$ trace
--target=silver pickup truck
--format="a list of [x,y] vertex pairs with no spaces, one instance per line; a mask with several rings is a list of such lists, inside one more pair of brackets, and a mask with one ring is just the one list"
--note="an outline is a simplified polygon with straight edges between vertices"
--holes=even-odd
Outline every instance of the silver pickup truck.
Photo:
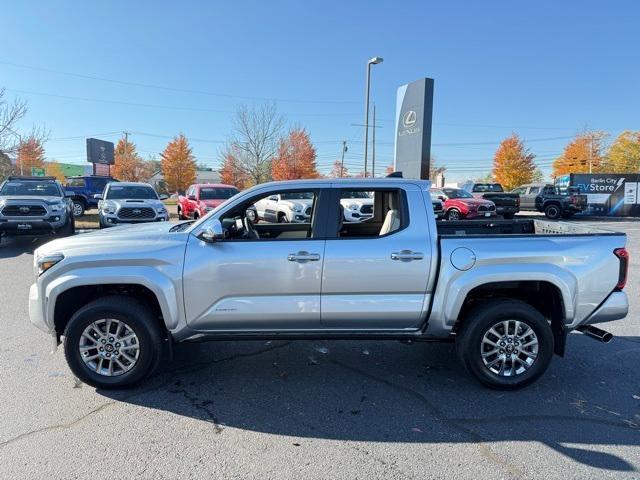
[[[435,221],[427,180],[382,179],[297,181],[263,184],[239,193],[197,221],[126,226],[50,242],[36,250],[34,257],[35,282],[30,289],[30,317],[34,325],[53,336],[56,346],[63,338],[66,360],[77,378],[100,388],[126,387],[139,382],[155,368],[163,350],[173,343],[223,339],[382,339],[406,341],[455,341],[460,358],[468,371],[487,387],[514,389],[533,382],[547,369],[554,353],[564,355],[567,333],[575,329],[606,342],[612,336],[592,325],[626,317],[628,307],[625,286],[628,261],[624,234],[570,224],[533,220]],[[308,222],[286,223],[257,221],[254,204],[275,195],[295,193],[309,199],[310,213]],[[341,200],[344,192],[369,192],[373,199],[373,216],[365,222],[344,222]]]

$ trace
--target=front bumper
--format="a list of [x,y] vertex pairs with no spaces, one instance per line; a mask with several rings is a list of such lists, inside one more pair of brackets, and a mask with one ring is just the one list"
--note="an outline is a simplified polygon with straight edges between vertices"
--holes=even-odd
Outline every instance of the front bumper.
[[581,322],[582,325],[601,323],[622,319],[627,316],[629,307],[626,293],[622,291],[613,291],[607,298],[585,321]]
[[0,233],[7,235],[30,235],[46,233],[53,233],[65,225],[67,220],[64,214],[52,215],[48,218],[30,219],[0,218]]
[[169,221],[169,214],[158,215],[154,218],[144,219],[121,219],[116,215],[106,214],[100,213],[100,222],[103,227],[107,227],[119,225],[124,224],[135,224],[156,222]]
[[356,223],[365,221],[373,217],[373,214],[368,214],[362,213],[358,211],[354,211],[349,209],[344,209],[344,221],[351,223]]

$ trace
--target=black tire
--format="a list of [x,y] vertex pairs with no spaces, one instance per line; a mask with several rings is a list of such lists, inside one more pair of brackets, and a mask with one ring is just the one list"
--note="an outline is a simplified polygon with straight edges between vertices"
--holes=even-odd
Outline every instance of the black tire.
[[[130,387],[136,384],[152,373],[161,359],[163,339],[152,312],[136,300],[125,296],[107,296],[93,301],[78,310],[72,317],[65,328],[63,341],[65,357],[70,368],[76,377],[85,383],[96,388],[113,389]],[[136,335],[139,341],[139,355],[135,364],[129,371],[117,376],[105,376],[92,371],[84,362],[79,351],[80,339],[85,328],[94,322],[106,318],[112,318],[126,323]]]
[[[457,335],[456,344],[458,354],[467,371],[483,384],[493,389],[514,390],[523,387],[535,381],[545,372],[549,365],[554,351],[554,338],[550,325],[540,312],[528,304],[517,300],[493,300],[485,302],[470,310],[463,320],[462,327]],[[490,370],[483,360],[483,339],[486,333],[500,321],[515,320],[525,324],[534,332],[538,342],[537,351],[537,356],[531,365],[522,372],[511,376],[501,375]],[[525,359],[530,357],[521,353],[516,356],[520,359]],[[510,371],[515,363],[508,359]],[[489,363],[499,355],[493,357],[487,357]],[[521,361],[518,368],[525,368]],[[500,365],[505,365],[504,359]],[[505,351],[503,358],[508,355]]]
[[546,206],[545,205],[544,212],[545,216],[550,219],[553,220],[557,220],[561,215],[561,211],[560,207],[556,204],[550,204]]
[[187,220],[187,218],[181,214],[183,213],[182,212],[180,207],[177,207],[177,213],[179,220]]
[[460,211],[455,208],[452,208],[446,212],[445,218],[448,220],[454,221],[461,220],[462,218]]
[[72,205],[74,217],[79,217],[84,215],[86,208],[86,207],[85,203],[81,200],[74,199],[73,202],[73,207]]
[[279,213],[278,216],[278,223],[289,223],[285,213]]
[[515,214],[516,213],[505,213],[503,216],[504,219],[510,220],[514,218]]
[[58,234],[63,237],[71,236],[75,234],[75,220],[73,216],[71,216],[68,220],[66,224],[58,231]]

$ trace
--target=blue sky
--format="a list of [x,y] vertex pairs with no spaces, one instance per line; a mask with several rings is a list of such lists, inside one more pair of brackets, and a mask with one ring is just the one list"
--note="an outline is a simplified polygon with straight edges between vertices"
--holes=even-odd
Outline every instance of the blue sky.
[[[325,171],[340,154],[341,140],[348,140],[347,164],[353,172],[362,169],[362,126],[364,107],[365,62],[374,55],[384,56],[384,63],[373,68],[372,93],[381,127],[377,132],[377,162],[381,171],[392,162],[396,87],[424,76],[435,78],[433,153],[438,163],[446,165],[450,182],[488,173],[497,143],[514,130],[525,139],[545,172],[569,138],[584,127],[607,130],[614,135],[625,129],[640,130],[639,2],[551,1],[522,2],[332,1],[173,2],[163,1],[2,1],[3,26],[0,30],[0,87],[29,101],[29,113],[21,126],[27,131],[32,124],[45,125],[51,132],[46,154],[63,162],[82,163],[85,157],[85,135],[116,140],[124,129],[134,132],[131,137],[144,157],[162,151],[169,137],[183,131],[190,138],[198,160],[217,167],[220,145],[229,136],[235,106],[273,99],[290,124],[306,126],[318,150],[318,165]],[[90,79],[61,72],[118,80],[125,84]]]

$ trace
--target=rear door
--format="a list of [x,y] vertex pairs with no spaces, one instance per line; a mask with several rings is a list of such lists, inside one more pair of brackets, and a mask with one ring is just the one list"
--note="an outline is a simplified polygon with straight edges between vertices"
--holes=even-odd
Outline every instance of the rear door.
[[[362,187],[362,184],[334,187],[332,200],[328,206],[327,236],[324,259],[321,305],[321,321],[324,329],[337,330],[399,330],[419,327],[422,321],[423,306],[428,305],[427,290],[432,254],[429,230],[430,223],[422,193],[418,186],[404,183],[396,187],[372,188]],[[355,191],[364,190],[373,193],[374,203],[374,217],[364,222],[343,224],[339,201],[343,190]],[[409,201],[414,207],[409,213]]]

